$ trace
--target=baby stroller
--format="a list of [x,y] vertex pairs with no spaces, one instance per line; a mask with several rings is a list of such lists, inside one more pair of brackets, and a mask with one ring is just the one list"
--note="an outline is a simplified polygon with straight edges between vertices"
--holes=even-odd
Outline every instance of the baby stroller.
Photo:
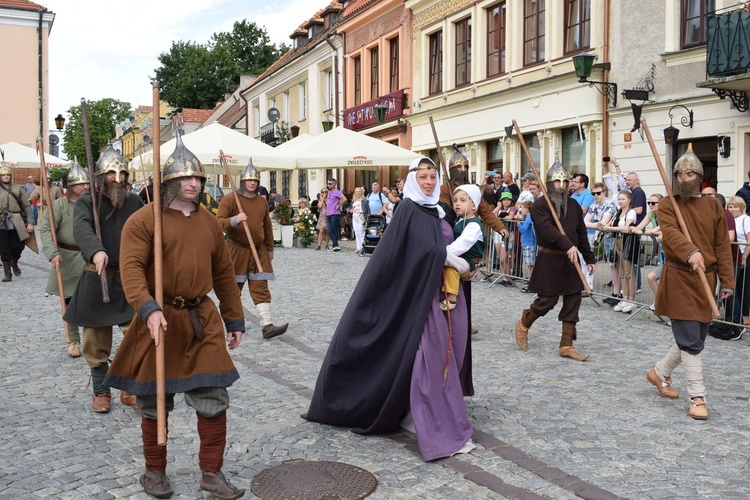
[[371,254],[377,245],[386,227],[386,221],[384,216],[380,215],[369,215],[365,223],[365,230],[363,246],[364,252]]

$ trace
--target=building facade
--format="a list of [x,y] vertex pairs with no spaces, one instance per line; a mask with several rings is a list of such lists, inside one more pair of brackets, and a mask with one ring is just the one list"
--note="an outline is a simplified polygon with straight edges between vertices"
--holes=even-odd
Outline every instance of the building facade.
[[48,38],[56,15],[38,4],[25,0],[0,0],[0,66],[3,70],[3,77],[0,81],[0,107],[3,117],[0,121],[0,144],[13,141],[31,147],[36,147],[36,140],[40,135],[45,143],[45,150],[49,150],[48,137],[49,124],[48,120],[49,90],[48,59],[49,61]]

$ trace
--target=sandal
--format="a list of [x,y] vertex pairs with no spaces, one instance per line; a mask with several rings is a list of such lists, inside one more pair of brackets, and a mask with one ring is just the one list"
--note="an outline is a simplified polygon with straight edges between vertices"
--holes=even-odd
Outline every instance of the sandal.
[[520,292],[525,293],[529,293],[529,287],[527,286],[525,286],[520,289]]

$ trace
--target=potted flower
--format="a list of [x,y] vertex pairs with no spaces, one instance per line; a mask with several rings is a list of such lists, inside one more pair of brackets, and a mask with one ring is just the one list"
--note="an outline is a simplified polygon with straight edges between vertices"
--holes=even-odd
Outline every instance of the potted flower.
[[277,203],[273,213],[274,219],[278,221],[281,226],[282,240],[282,246],[287,248],[292,247],[293,243],[294,230],[293,223],[293,211],[289,200],[286,199],[278,203]]
[[295,230],[297,233],[300,243],[305,247],[309,246],[315,240],[317,233],[315,215],[306,208],[301,208],[298,213],[297,221],[295,225]]

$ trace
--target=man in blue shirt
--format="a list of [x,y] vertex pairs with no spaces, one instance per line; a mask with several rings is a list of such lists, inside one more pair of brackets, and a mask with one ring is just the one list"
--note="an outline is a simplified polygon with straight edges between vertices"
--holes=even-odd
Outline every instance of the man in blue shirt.
[[[594,205],[595,201],[593,196],[588,188],[589,180],[587,174],[577,173],[572,175],[569,186],[572,191],[571,198],[573,199],[581,206],[583,215],[585,217],[590,206]],[[593,229],[587,229],[587,234],[590,245],[593,243],[595,230]],[[587,281],[591,289],[593,286],[593,275],[587,274]],[[582,259],[582,256],[579,251],[579,258]]]
[[375,215],[385,215],[385,209],[387,206],[388,200],[387,196],[382,193],[380,186],[378,182],[373,182],[371,188],[372,186],[372,191],[367,197],[368,202],[370,210],[370,214]]

